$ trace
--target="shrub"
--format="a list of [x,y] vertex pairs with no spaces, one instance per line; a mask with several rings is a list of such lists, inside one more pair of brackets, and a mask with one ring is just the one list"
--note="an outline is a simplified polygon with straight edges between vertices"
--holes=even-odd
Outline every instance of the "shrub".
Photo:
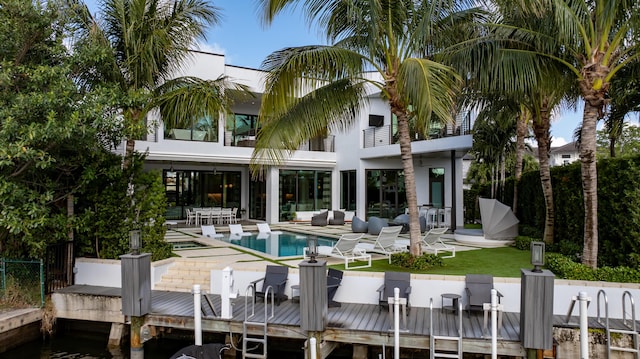
[[537,241],[537,239],[526,236],[517,236],[514,240],[514,247],[520,250],[530,250],[531,246],[531,242],[536,241]]
[[600,281],[624,283],[635,283],[640,282],[640,270],[628,267],[603,267],[596,269],[591,268],[576,262],[567,256],[557,253],[547,253],[545,257],[545,267],[551,271],[559,278],[578,280]]
[[441,258],[436,255],[432,254],[423,254],[420,256],[415,257],[410,254],[411,253],[405,252],[400,253],[392,254],[391,259],[391,264],[405,268],[417,271],[425,271],[429,269],[437,266],[439,267],[443,266],[443,262]]

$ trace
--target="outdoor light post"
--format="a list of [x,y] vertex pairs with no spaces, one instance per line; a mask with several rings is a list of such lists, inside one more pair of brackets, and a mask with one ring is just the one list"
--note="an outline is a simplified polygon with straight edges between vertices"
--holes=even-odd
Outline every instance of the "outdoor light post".
[[542,272],[541,268],[544,264],[545,246],[545,242],[533,241],[531,243],[531,263],[534,267],[531,272],[539,273]]
[[318,254],[317,250],[318,250],[317,246],[318,240],[317,241],[317,236],[313,236],[309,235],[308,237],[307,235],[307,254],[309,258],[309,263],[315,263],[317,262],[316,258]]
[[138,255],[140,250],[141,243],[140,242],[140,230],[133,230],[129,232],[129,237],[130,243],[129,241],[130,246],[130,250],[132,255]]
[[143,344],[145,339],[141,334],[145,315],[149,313],[151,309],[151,253],[140,253],[141,245],[141,231],[136,229],[129,232],[129,245],[130,253],[120,256],[121,261],[122,297],[122,314],[129,318],[130,324],[130,359],[144,359],[144,348]]
[[[326,261],[315,259],[318,255],[318,241],[317,236],[307,235],[307,246],[305,256],[309,260],[304,260],[299,264],[300,286],[300,328],[307,333],[309,339],[314,338],[317,340],[308,340],[305,350],[307,354],[314,351],[317,353],[319,350],[318,346],[321,341],[321,333],[325,330],[327,322],[328,306],[327,281],[327,274]],[[309,355],[304,355],[307,359]]]
[[531,259],[532,269],[521,269],[520,326],[520,339],[523,346],[529,351],[529,355],[536,355],[541,358],[543,350],[549,350],[553,348],[553,327],[554,275],[551,271],[541,268],[544,264],[545,242],[531,242]]

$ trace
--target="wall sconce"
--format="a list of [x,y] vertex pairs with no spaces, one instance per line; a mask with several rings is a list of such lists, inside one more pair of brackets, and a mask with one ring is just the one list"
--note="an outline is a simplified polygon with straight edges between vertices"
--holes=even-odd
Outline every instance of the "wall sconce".
[[133,255],[138,255],[139,253],[141,244],[140,239],[140,230],[133,230],[129,232],[130,242],[129,241],[131,253]]
[[317,242],[318,244],[317,236],[307,236],[307,254],[309,257],[309,263],[317,263],[316,258],[318,254],[317,249]]
[[171,161],[170,166],[169,172],[174,172],[173,161]]
[[543,271],[539,268],[544,265],[545,243],[537,241],[531,241],[531,263],[534,267],[531,271],[538,273]]

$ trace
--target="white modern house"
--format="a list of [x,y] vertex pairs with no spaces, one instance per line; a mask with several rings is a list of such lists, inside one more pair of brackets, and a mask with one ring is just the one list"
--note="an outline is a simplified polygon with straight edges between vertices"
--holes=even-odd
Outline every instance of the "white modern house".
[[[280,166],[272,168],[259,180],[252,179],[249,172],[249,164],[255,140],[264,73],[259,70],[228,65],[223,55],[195,51],[192,64],[180,74],[210,79],[226,76],[231,80],[249,86],[256,98],[235,103],[232,115],[221,115],[219,119],[194,119],[190,128],[166,128],[160,120],[145,139],[136,141],[136,150],[148,153],[146,168],[162,171],[169,204],[167,218],[176,219],[185,218],[186,208],[211,206],[238,207],[241,218],[260,220],[275,223],[290,220],[296,211],[318,211],[322,209],[343,209],[353,211],[362,219],[374,216],[392,219],[405,212],[407,206],[399,145],[395,140],[396,127],[388,105],[374,92],[370,92],[369,103],[362,106],[357,124],[347,132],[335,132],[328,128],[328,135],[305,144]],[[462,227],[463,223],[463,157],[472,146],[472,120],[469,113],[457,115],[456,124],[434,129],[427,140],[417,135],[412,145],[417,185],[418,203],[450,209],[450,228]]]
[[576,142],[572,142],[565,145],[557,147],[552,147],[550,151],[550,157],[549,161],[551,166],[559,166],[566,165],[579,160],[579,150],[576,145]]

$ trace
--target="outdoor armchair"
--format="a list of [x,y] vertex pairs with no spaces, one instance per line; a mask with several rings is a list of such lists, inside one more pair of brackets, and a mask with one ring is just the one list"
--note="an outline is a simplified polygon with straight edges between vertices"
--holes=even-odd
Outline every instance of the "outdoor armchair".
[[[289,299],[288,298],[285,293],[285,288],[288,277],[288,266],[272,265],[267,265],[266,267],[265,276],[250,283],[253,288],[255,295],[254,299],[259,298],[265,300],[265,296],[271,295],[273,292],[276,305],[279,305],[281,301]],[[259,290],[256,285],[262,281],[262,285]],[[267,291],[269,287],[271,288],[268,294]]]

